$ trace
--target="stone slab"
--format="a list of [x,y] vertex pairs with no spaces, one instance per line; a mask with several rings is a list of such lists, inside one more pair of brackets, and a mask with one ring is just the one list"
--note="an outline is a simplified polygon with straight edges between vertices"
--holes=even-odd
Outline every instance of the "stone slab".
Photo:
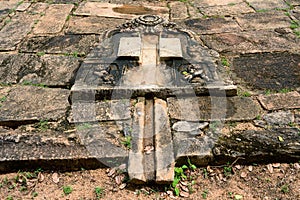
[[287,2],[288,4],[296,6],[296,5],[300,5],[300,2],[297,0],[286,0],[286,4]]
[[[127,152],[114,147],[111,144],[110,146],[105,137],[99,138],[93,142],[97,145],[98,150],[89,145],[83,145],[80,137],[76,130],[67,130],[63,132],[59,131],[49,130],[37,132],[27,132],[19,129],[13,130],[0,127],[0,141],[1,139],[0,148],[1,146],[0,155],[0,173],[23,170],[34,170],[38,168],[41,168],[45,170],[54,170],[59,168],[61,170],[79,170],[83,168],[88,169],[93,169],[107,166],[114,167],[112,163],[118,164],[120,162],[125,163],[128,156]],[[101,135],[93,129],[89,131],[94,131],[94,135]],[[91,135],[90,133],[85,135]],[[108,163],[110,160],[110,166]]]
[[18,0],[12,0],[8,1],[0,1],[0,22],[8,16],[11,10],[15,8],[18,2]]
[[107,17],[120,18],[131,19],[138,16],[138,15],[153,14],[160,15],[160,16],[168,18],[169,12],[168,8],[166,7],[150,6],[130,5],[114,4],[110,3],[92,2],[82,2],[74,13],[75,15],[88,16],[98,16]]
[[165,183],[172,182],[174,178],[175,157],[174,156],[172,136],[171,131],[169,119],[167,109],[167,102],[161,99],[155,99],[154,105],[155,127],[155,143],[156,177],[156,182],[161,183]]
[[42,17],[33,30],[34,34],[42,35],[43,34],[50,34],[59,33],[62,29],[63,28],[67,18],[74,6],[73,4],[51,4],[46,11],[45,15]]
[[68,56],[62,56],[48,55],[38,56],[34,54],[0,54],[0,83],[13,84],[19,83],[34,84],[43,84],[49,86],[70,86],[73,80],[75,73],[79,66],[79,62],[77,58],[75,58]]
[[146,182],[146,180],[144,168],[144,154],[143,156],[144,147],[143,143],[144,137],[145,121],[144,123],[145,117],[145,103],[144,99],[140,99],[142,100],[136,104],[134,110],[133,120],[132,125],[132,132],[131,137],[132,135],[131,148],[129,153],[128,168],[128,175],[132,182],[137,183]]
[[168,5],[170,6],[170,11],[171,9],[170,15],[171,19],[184,19],[189,17],[187,7],[185,3],[183,2],[172,2]]
[[268,124],[273,125],[277,125],[281,126],[283,125],[287,125],[294,122],[294,114],[292,112],[288,111],[280,111],[276,112],[268,113],[262,116],[262,117]]
[[299,51],[300,47],[298,44],[300,40],[294,34],[290,34],[284,29],[282,34],[275,31],[263,30],[257,30],[259,31],[254,31],[235,33],[223,33],[211,35],[200,35],[201,38],[208,47],[213,49],[219,52],[226,53],[236,54],[255,53],[262,52],[285,51],[287,50],[292,51]]
[[183,57],[182,48],[181,42],[179,38],[160,38],[159,43],[159,55],[162,59],[163,58],[180,57],[181,59]]
[[185,21],[184,24],[188,29],[190,29],[199,34],[209,34],[216,33],[233,32],[237,32],[241,30],[238,24],[233,19],[229,17],[224,17],[226,18],[218,18],[198,19],[190,19]]
[[209,164],[213,159],[213,151],[212,153],[213,143],[207,138],[203,138],[199,139],[197,138],[193,138],[179,139],[175,137],[174,142],[174,148],[176,159],[176,163],[180,165],[184,164],[188,164],[186,162],[186,158],[188,157],[192,163],[198,166],[205,166]]
[[291,11],[291,15],[295,17],[296,19],[300,21],[300,6],[299,6],[295,8]]
[[266,95],[259,95],[258,98],[259,101],[265,109],[270,110],[289,109],[291,109],[300,108],[300,95],[298,92],[294,91],[294,92],[285,93],[281,93]]
[[265,10],[270,10],[278,8],[281,9],[287,9],[290,7],[282,0],[263,0],[265,1],[257,0],[247,0],[247,1],[256,11]]
[[118,19],[99,17],[91,16],[87,17],[71,16],[70,21],[69,19],[68,26],[66,32],[68,34],[101,34],[105,31],[110,30],[115,28],[119,25],[125,23],[126,20],[122,19]]
[[251,98],[235,97],[204,97],[188,98],[179,98],[177,99],[173,97],[167,99],[170,118],[178,120],[193,121],[214,121],[218,120],[239,121],[253,120],[260,112],[260,107]]
[[69,54],[74,55],[76,58],[76,55],[82,55],[80,56],[87,55],[90,51],[92,46],[93,47],[98,41],[99,43],[99,38],[93,35],[60,35],[58,36],[40,36],[32,37],[27,39],[21,44],[20,49],[21,52],[34,53],[42,52],[46,53],[50,53]]
[[255,12],[254,9],[253,9],[244,2],[242,3],[238,3],[230,5],[226,5],[210,7],[204,7],[200,9],[205,15],[210,16],[225,16],[234,15],[238,15],[242,14]]
[[187,4],[187,6],[189,18],[193,19],[196,18],[200,18],[204,16],[199,12],[198,8],[193,5],[189,4]]
[[300,76],[299,72],[300,64],[300,55],[286,52],[280,52],[282,53],[245,54],[242,56],[234,58],[231,66],[233,71],[236,75],[238,77],[245,81],[245,83],[253,88],[266,90],[268,89],[272,90],[291,89],[300,87]]
[[141,38],[139,37],[123,37],[121,38],[120,39],[119,46],[117,56],[132,57],[140,57],[141,53]]
[[282,12],[262,12],[260,13],[253,13],[249,14],[241,15],[237,17],[236,18],[237,21],[244,31],[245,30],[253,30],[266,29],[270,29],[283,28],[290,27],[290,18],[287,16]]
[[233,4],[241,3],[244,1],[242,0],[221,0],[223,1],[217,0],[205,0],[197,1],[197,0],[193,2],[195,6],[200,7],[204,7],[219,6]]
[[16,11],[24,12],[25,11],[31,6],[31,3],[27,2],[25,2],[21,3],[21,4],[17,6]]
[[37,2],[39,3],[32,4],[30,8],[28,9],[28,13],[30,13],[34,15],[37,15],[39,14],[42,15],[40,14],[44,15],[46,10],[49,6],[49,4],[47,3]]
[[18,86],[12,88],[7,96],[5,100],[0,108],[0,125],[16,126],[19,124],[25,124],[28,122],[38,121],[42,120],[57,121],[65,118],[67,110],[69,106],[68,98],[69,94],[69,90],[62,89],[46,88],[31,86]]
[[[74,97],[74,92],[72,98],[72,109],[68,118],[69,123],[91,122],[96,121],[109,121],[124,120],[129,119],[131,118],[130,111],[130,102],[125,100],[111,100],[96,102],[82,102],[74,100],[77,97]],[[91,101],[93,100],[92,98]]]
[[15,50],[17,45],[21,42],[21,41],[31,30],[34,24],[34,22],[37,18],[37,16],[24,13],[19,13],[12,17],[12,18],[0,31],[0,50],[4,51],[11,50]]

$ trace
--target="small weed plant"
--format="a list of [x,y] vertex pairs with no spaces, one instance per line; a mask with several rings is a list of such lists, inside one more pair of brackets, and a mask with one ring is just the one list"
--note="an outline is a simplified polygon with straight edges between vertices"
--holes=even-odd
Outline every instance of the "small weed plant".
[[131,144],[132,140],[132,137],[130,136],[125,136],[121,142],[126,148],[131,149],[132,145],[132,142]]
[[94,191],[96,195],[96,199],[99,199],[103,197],[104,189],[100,187],[95,187]]
[[179,196],[181,191],[180,188],[180,181],[190,181],[188,187],[190,194],[192,191],[192,186],[194,183],[193,177],[190,174],[190,172],[195,170],[198,168],[193,164],[191,163],[190,159],[187,159],[188,165],[183,165],[180,167],[175,167],[174,171],[175,173],[174,175],[174,179],[171,185],[171,186],[173,189],[176,196]]
[[63,193],[66,195],[68,195],[72,193],[73,189],[71,186],[63,186]]

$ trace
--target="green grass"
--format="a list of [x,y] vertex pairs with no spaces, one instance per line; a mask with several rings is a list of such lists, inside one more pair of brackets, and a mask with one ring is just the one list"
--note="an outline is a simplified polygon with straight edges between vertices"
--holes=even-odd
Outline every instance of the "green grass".
[[121,142],[126,148],[131,149],[132,146],[131,141],[132,141],[132,137],[130,136],[125,136]]
[[44,85],[46,84],[40,83],[33,83],[30,81],[24,81],[20,84],[27,86],[34,86],[39,87],[46,88],[49,86]]
[[73,189],[71,186],[63,186],[63,193],[66,195],[68,195],[72,193]]
[[286,184],[281,187],[281,192],[286,193],[284,194],[289,193],[289,185]]
[[292,20],[290,24],[290,28],[293,29],[299,28],[300,26],[298,22],[294,20]]
[[49,129],[49,127],[48,120],[42,120],[38,123],[37,128],[38,128],[43,131],[47,131],[45,130]]
[[225,66],[230,66],[229,62],[228,61],[225,57],[222,57],[221,60],[222,65]]
[[206,199],[208,194],[208,190],[206,189],[201,193],[203,194],[201,194],[203,199]]
[[94,191],[96,195],[96,198],[99,199],[103,197],[103,195],[104,189],[100,187],[95,187]]

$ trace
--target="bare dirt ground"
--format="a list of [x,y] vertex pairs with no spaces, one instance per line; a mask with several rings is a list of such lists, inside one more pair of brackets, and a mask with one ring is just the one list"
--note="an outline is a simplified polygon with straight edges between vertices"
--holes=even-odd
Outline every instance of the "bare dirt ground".
[[275,200],[284,200],[288,199],[293,200],[300,199],[300,164],[296,163],[284,164],[275,163],[266,165],[258,165],[254,164],[250,166],[236,165],[214,166],[209,166],[205,168],[198,168],[194,170],[185,169],[183,174],[187,175],[186,180],[182,179],[177,186],[180,192],[179,197],[175,195],[174,188],[170,185],[157,185],[153,184],[143,185],[134,185],[126,182],[126,178],[124,174],[115,172],[107,169],[88,170],[84,170],[72,172],[50,172],[39,169],[33,172],[20,172],[0,175],[0,200],[4,199],[8,200],[15,199],[63,199],[68,200],[113,199],[199,199],[225,200],[230,199],[237,200],[241,199],[248,200],[254,199]]

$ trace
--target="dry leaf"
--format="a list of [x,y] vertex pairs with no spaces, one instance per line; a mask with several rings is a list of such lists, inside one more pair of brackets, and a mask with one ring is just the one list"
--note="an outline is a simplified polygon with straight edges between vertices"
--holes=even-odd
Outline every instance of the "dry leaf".
[[299,168],[300,170],[300,164],[298,163],[294,163],[294,168],[298,170]]
[[125,170],[126,168],[126,164],[122,164],[117,168],[120,170]]
[[38,173],[38,181],[40,182],[44,181],[44,177],[45,178],[43,174],[41,173],[42,172]]
[[189,192],[189,190],[187,186],[180,185],[180,187],[183,191],[188,192]]
[[235,165],[235,168],[239,170],[242,168],[241,165]]
[[126,187],[126,183],[124,183],[120,185],[119,188],[120,189],[122,190],[123,189]]
[[119,185],[122,183],[121,176],[119,176],[119,175],[115,177],[115,180],[118,186]]
[[276,168],[280,167],[280,163],[274,163],[272,166]]
[[243,178],[247,177],[247,173],[245,172],[241,172],[241,175],[239,175]]
[[180,184],[184,186],[187,186],[189,184],[186,182],[180,181]]
[[111,168],[108,174],[109,177],[113,176],[116,172],[116,168]]
[[189,197],[189,193],[184,191],[181,191],[180,194],[181,197],[187,197],[185,198]]
[[58,183],[59,182],[59,178],[57,173],[53,173],[52,175],[52,179],[54,183]]
[[267,167],[268,171],[271,173],[273,173],[273,169],[272,164],[268,164]]
[[253,170],[253,166],[249,166],[248,169],[250,172]]

